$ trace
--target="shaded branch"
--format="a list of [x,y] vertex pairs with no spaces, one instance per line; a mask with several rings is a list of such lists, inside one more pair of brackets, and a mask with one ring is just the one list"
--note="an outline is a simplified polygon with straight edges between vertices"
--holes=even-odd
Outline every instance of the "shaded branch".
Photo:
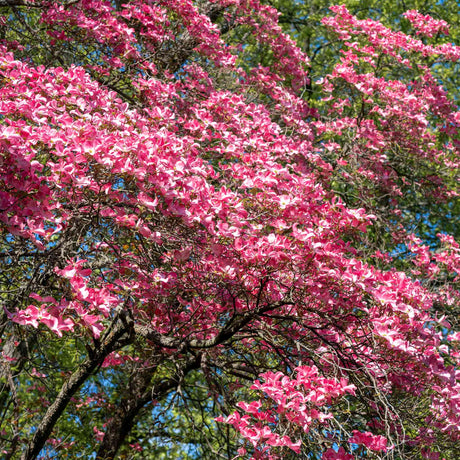
[[292,302],[278,302],[274,304],[266,305],[258,309],[242,314],[238,314],[232,317],[228,322],[225,327],[222,328],[218,334],[211,338],[202,340],[194,339],[189,340],[181,338],[175,338],[166,336],[159,333],[155,330],[147,326],[141,325],[134,325],[134,332],[138,335],[148,340],[152,341],[155,345],[166,348],[176,348],[180,350],[189,349],[204,349],[213,347],[221,344],[228,340],[259,315],[265,312],[279,308],[286,305],[292,305]]

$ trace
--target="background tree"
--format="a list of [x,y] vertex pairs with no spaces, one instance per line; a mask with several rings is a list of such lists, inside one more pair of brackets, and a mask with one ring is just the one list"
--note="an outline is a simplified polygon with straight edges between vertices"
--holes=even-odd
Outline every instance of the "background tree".
[[[318,2],[294,9],[287,3],[278,4],[281,21],[307,51],[306,55],[279,27],[277,10],[256,1],[194,2],[181,1],[112,3],[97,1],[44,2],[3,1],[0,98],[1,124],[0,223],[2,230],[2,344],[1,445],[6,458],[149,458],[232,458],[237,454],[276,458],[421,458],[458,458],[459,427],[458,334],[455,330],[460,253],[451,219],[458,214],[458,113],[454,81],[459,52],[448,37],[447,22],[412,11],[394,21],[385,2],[353,16],[343,5],[328,12]],[[379,15],[400,33],[366,17]]]

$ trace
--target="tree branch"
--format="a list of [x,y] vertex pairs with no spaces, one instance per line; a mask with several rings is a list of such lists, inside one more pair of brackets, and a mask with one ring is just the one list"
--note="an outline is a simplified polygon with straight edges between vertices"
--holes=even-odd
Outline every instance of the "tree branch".
[[223,343],[233,336],[257,316],[268,311],[276,309],[286,305],[292,305],[292,302],[277,302],[277,303],[264,306],[255,310],[242,314],[233,316],[223,328],[213,337],[209,339],[199,340],[196,339],[188,340],[181,338],[168,337],[159,333],[155,330],[147,326],[141,325],[134,325],[134,330],[136,334],[148,340],[150,340],[158,346],[166,348],[191,349],[200,349],[211,348]]
[[120,343],[120,340],[127,331],[123,325],[119,323],[118,327],[114,329],[104,341],[98,350],[82,364],[78,370],[64,383],[58,395],[53,403],[49,408],[37,428],[32,439],[21,457],[21,460],[31,460],[36,459],[50,435],[56,423],[63,413],[70,400],[81,386],[102,363],[107,356],[116,349],[125,343]]
[[189,372],[200,367],[202,355],[198,354],[187,361],[184,365],[180,367],[172,377],[152,385],[151,380],[153,371],[150,369],[145,369],[137,375],[133,377],[130,386],[129,396],[125,397],[119,404],[119,408],[108,424],[103,440],[99,448],[97,456],[97,460],[113,460],[128,434],[131,430],[135,419],[138,414],[145,405],[151,401],[163,398],[169,391],[177,386]]

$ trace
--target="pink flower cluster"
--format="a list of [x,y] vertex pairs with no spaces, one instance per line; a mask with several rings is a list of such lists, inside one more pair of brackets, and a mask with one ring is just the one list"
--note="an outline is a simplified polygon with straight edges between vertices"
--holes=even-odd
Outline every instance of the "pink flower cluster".
[[[327,410],[335,401],[346,394],[355,394],[356,386],[348,384],[345,378],[338,379],[320,377],[318,370],[315,366],[300,366],[295,369],[296,377],[292,379],[280,372],[275,373],[267,372],[261,375],[263,382],[257,380],[251,388],[260,391],[269,402],[269,407],[263,410],[267,403],[260,400],[249,403],[239,402],[238,407],[247,414],[241,416],[238,411],[226,418],[220,417],[215,420],[230,424],[246,439],[253,445],[260,458],[269,458],[271,447],[287,447],[299,453],[302,440],[294,441],[288,436],[282,436],[273,431],[271,427],[282,420],[287,421],[291,427],[288,432],[294,431],[292,427],[299,426],[303,432],[307,433],[312,429],[327,429],[327,423],[334,415]],[[334,457],[332,451],[324,455],[334,458],[346,459],[347,456]]]
[[409,10],[403,14],[411,23],[416,30],[416,34],[424,35],[430,37],[442,33],[448,36],[449,32],[449,25],[446,21],[434,18],[428,15],[424,15],[420,13],[416,10]]
[[[86,68],[37,67],[18,58],[4,47],[0,48],[0,223],[7,244],[29,245],[34,256],[56,262],[49,272],[55,282],[51,296],[45,284],[7,316],[24,328],[46,326],[59,336],[86,333],[95,344],[121,310],[173,346],[153,345],[163,354],[202,347],[219,357],[228,333],[225,327],[244,318],[248,337],[234,330],[235,340],[252,347],[251,352],[271,355],[273,343],[252,335],[255,330],[287,345],[279,348],[283,362],[316,362],[295,368],[295,377],[266,371],[251,388],[261,394],[259,401],[238,403],[239,411],[218,420],[233,425],[258,456],[273,456],[284,447],[300,452],[302,433],[332,429],[334,406],[354,397],[356,389],[346,375],[357,375],[384,400],[399,392],[428,399],[430,425],[444,436],[460,439],[459,334],[444,319],[431,313],[434,301],[453,306],[460,296],[453,286],[433,292],[407,274],[384,266],[393,257],[370,246],[365,232],[374,225],[400,223],[407,182],[413,181],[415,189],[444,202],[457,193],[452,177],[458,177],[459,111],[419,57],[456,61],[460,52],[454,45],[430,45],[371,20],[357,20],[341,5],[323,22],[344,42],[340,62],[318,84],[324,112],[321,116],[299,96],[307,80],[307,58],[280,29],[275,10],[255,0],[215,2],[226,18],[250,31],[252,39],[273,52],[273,63],[246,70],[236,65],[236,50],[226,45],[217,26],[192,1],[130,2],[117,9],[109,2],[86,0],[65,6],[54,2],[40,18],[53,40],[66,42],[75,28],[78,46],[98,45],[94,65]],[[460,275],[459,243],[447,235],[440,235],[441,247],[435,254],[424,242],[395,224],[385,236],[395,248],[405,245],[413,256],[414,275],[429,281],[444,273]],[[129,103],[97,81],[104,72],[130,81],[139,105]],[[375,452],[386,452],[388,439],[376,425],[375,433],[356,431],[349,441]],[[414,81],[406,82],[374,74],[381,53],[407,73],[416,67]],[[161,50],[167,50],[183,40],[194,49],[178,72]],[[410,15],[423,33],[445,31],[444,25],[423,17]],[[326,449],[323,459],[352,459],[345,437],[339,450]],[[358,204],[352,208],[334,190],[334,183],[353,190]],[[401,157],[413,166],[414,178],[398,174]],[[107,355],[103,366],[119,366],[125,358],[117,354]],[[432,435],[421,430],[415,442],[425,446]],[[383,212],[367,203],[384,199],[389,203]],[[435,165],[436,174],[416,176]],[[295,351],[298,344],[308,344],[309,352]],[[370,410],[383,413],[379,399]],[[102,440],[103,433],[95,426],[95,435]],[[440,142],[438,133],[453,140]],[[218,68],[219,79],[207,67]]]

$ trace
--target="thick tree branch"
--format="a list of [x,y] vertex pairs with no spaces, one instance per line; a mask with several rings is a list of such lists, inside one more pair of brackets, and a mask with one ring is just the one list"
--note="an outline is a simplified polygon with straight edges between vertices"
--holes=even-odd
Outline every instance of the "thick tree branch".
[[195,339],[188,340],[181,338],[168,337],[159,333],[155,330],[147,326],[141,325],[134,325],[134,330],[136,334],[146,339],[151,341],[156,345],[164,348],[191,349],[202,349],[211,348],[223,343],[232,337],[251,321],[259,315],[268,311],[276,309],[286,305],[292,305],[292,302],[277,302],[277,303],[264,306],[258,309],[239,315],[233,316],[223,328],[213,338],[201,340]]
[[104,341],[91,357],[88,358],[79,368],[63,385],[58,395],[53,403],[46,412],[41,422],[37,427],[32,439],[21,457],[21,460],[31,460],[36,459],[50,435],[56,423],[63,413],[71,399],[81,386],[102,363],[109,354],[122,345],[127,344],[120,342],[127,329],[120,323]]

